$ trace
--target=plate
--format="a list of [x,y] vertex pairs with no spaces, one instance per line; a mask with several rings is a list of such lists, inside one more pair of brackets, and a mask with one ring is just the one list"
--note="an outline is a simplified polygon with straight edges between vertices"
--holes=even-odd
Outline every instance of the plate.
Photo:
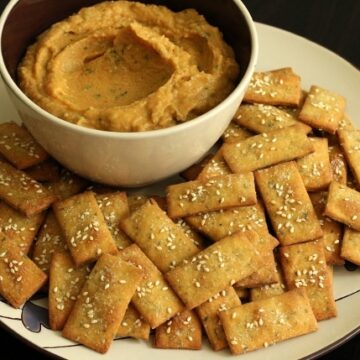
[[[340,57],[320,46],[296,35],[267,25],[257,24],[260,47],[258,70],[265,70],[290,66],[302,77],[302,85],[306,89],[315,84],[335,91],[345,96],[348,102],[348,115],[360,124],[360,106],[358,99],[360,92],[360,72]],[[130,339],[115,340],[107,355],[100,355],[80,345],[75,344],[61,337],[60,333],[48,329],[47,320],[46,299],[40,298],[27,302],[22,309],[17,310],[0,301],[0,321],[7,328],[46,352],[68,359],[111,360],[117,359],[138,360],[168,360],[171,356],[171,360],[201,360],[205,358],[211,360],[230,358],[229,351],[213,352],[205,341],[202,351],[185,351],[152,349],[150,342],[137,341]],[[314,333],[280,343],[266,349],[262,349],[242,356],[242,360],[267,360],[283,358],[287,359],[314,358],[335,347],[360,331],[360,270],[349,272],[343,266],[335,269],[334,279],[338,318],[320,322],[318,331]],[[5,93],[4,85],[0,82],[0,99],[1,119],[8,120],[15,120],[19,118]],[[149,191],[159,190],[165,183],[156,186]]]

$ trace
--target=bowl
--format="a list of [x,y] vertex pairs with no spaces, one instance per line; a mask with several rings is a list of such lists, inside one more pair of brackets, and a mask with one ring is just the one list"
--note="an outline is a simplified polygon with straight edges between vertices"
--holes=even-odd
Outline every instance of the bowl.
[[206,18],[209,23],[220,28],[226,41],[233,47],[240,69],[240,74],[237,86],[226,99],[209,111],[190,121],[164,129],[134,133],[105,131],[86,128],[62,120],[41,108],[27,97],[17,85],[16,69],[26,50],[27,46],[34,42],[37,36],[52,24],[65,18],[83,7],[92,5],[102,1],[90,0],[65,0],[60,2],[51,0],[11,0],[0,18],[1,49],[0,54],[0,72],[10,96],[23,122],[38,142],[60,163],[77,174],[95,181],[109,185],[133,187],[146,185],[176,174],[200,159],[214,145],[228,125],[237,110],[252,76],[257,59],[258,51],[257,35],[252,18],[243,3],[238,0],[209,1],[205,0],[181,0],[174,2],[164,0],[140,1],[166,6],[175,11],[193,7]]

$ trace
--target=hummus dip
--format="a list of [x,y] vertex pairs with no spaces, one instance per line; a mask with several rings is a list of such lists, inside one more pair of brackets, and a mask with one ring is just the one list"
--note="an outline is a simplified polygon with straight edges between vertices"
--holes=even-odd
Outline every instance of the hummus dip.
[[143,131],[165,128],[192,119],[217,105],[234,89],[238,73],[238,68],[233,51],[223,40],[221,32],[210,24],[192,8],[175,13],[165,7],[124,1],[103,2],[91,7],[81,9],[78,13],[56,24],[39,36],[36,43],[30,46],[18,69],[20,87],[32,100],[49,112],[64,120],[86,127],[118,132]]

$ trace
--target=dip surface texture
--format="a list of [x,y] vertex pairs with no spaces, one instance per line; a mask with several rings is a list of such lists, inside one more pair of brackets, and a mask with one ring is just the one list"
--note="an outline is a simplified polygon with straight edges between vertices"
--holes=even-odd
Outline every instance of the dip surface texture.
[[239,69],[232,50],[224,41],[219,30],[207,23],[205,19],[194,10],[190,9],[175,13],[164,7],[124,1],[101,3],[81,10],[76,14],[56,24],[39,36],[37,42],[29,47],[18,69],[20,87],[32,100],[49,112],[67,121],[86,127],[118,132],[144,131],[165,128],[192,119],[214,107],[227,97],[235,87]]

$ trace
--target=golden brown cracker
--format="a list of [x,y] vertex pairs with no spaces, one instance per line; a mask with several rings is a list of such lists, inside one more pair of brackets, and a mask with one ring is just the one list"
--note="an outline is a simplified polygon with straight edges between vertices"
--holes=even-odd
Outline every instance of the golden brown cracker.
[[197,180],[204,180],[209,179],[216,176],[227,175],[232,174],[232,172],[229,168],[224,159],[222,155],[222,149],[220,148],[207,164],[206,164],[198,175]]
[[188,169],[183,170],[180,174],[186,181],[191,181],[196,179],[202,170],[210,160],[213,156],[213,154],[207,154],[203,159],[187,168]]
[[346,227],[343,238],[341,249],[341,257],[348,261],[349,261],[359,266],[360,266],[360,232],[352,229],[348,227]]
[[349,115],[345,113],[343,117],[339,122],[338,126],[338,130],[356,130],[356,127]]
[[235,143],[239,141],[243,140],[254,135],[253,133],[236,123],[236,116],[230,123],[222,135],[222,138],[223,142],[228,143]]
[[332,179],[337,182],[345,185],[347,184],[348,172],[347,165],[343,152],[340,147],[339,145],[335,144],[330,146],[329,147],[329,155],[332,174]]
[[256,182],[263,199],[265,205],[278,239],[282,245],[287,245],[299,242],[309,241],[320,237],[323,235],[320,224],[315,213],[314,209],[304,185],[299,171],[295,162],[290,162],[281,164],[259,171],[255,173]]
[[194,244],[196,246],[200,249],[202,249],[206,247],[206,242],[204,238],[192,227],[181,218],[177,219],[174,220],[175,224],[181,228],[187,236]]

